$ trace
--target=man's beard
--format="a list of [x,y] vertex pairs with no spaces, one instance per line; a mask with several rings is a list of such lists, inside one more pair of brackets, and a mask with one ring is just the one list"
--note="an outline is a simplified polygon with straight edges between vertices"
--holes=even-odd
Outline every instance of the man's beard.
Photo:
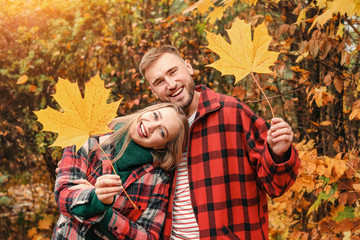
[[190,86],[189,89],[188,93],[189,93],[188,97],[189,97],[188,101],[182,106],[179,106],[186,112],[187,109],[191,104],[193,100],[194,94],[194,86]]

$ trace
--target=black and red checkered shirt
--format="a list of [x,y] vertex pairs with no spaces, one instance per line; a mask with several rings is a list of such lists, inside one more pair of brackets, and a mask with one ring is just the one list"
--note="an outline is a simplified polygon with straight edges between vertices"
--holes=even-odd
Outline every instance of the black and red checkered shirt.
[[[271,157],[266,139],[269,125],[261,118],[253,113],[246,105],[235,98],[219,94],[203,86],[197,86],[196,91],[202,91],[194,123],[191,128],[190,140],[188,147],[188,173],[192,204],[199,227],[201,239],[268,239],[268,219],[267,196],[277,197],[283,194],[295,181],[300,163],[297,152],[292,145],[289,151],[289,160],[280,164],[276,164]],[[164,229],[164,238],[168,239],[171,233],[172,205],[175,183],[173,186]]]
[[114,235],[117,239],[132,239],[136,240],[153,239],[159,239],[161,230],[164,223],[170,183],[170,177],[165,171],[155,167],[151,164],[146,164],[135,168],[127,179],[123,184],[126,191],[139,210],[136,210],[123,192],[117,194],[113,203],[106,212],[102,212],[92,217],[86,218],[75,215],[72,210],[76,206],[89,203],[91,192],[95,192],[95,188],[71,190],[70,187],[75,185],[74,180],[81,179],[86,179],[94,186],[98,177],[104,174],[108,174],[112,172],[112,168],[108,159],[112,159],[113,155],[113,148],[107,148],[102,151],[97,147],[93,138],[90,138],[86,144],[76,153],[74,146],[65,148],[60,164],[55,186],[55,199],[61,214],[59,219],[54,229],[53,239],[85,240],[89,231],[93,231],[100,236],[92,239],[108,239],[99,232],[96,224],[103,220],[105,214],[111,214],[111,219],[108,225],[108,231]]

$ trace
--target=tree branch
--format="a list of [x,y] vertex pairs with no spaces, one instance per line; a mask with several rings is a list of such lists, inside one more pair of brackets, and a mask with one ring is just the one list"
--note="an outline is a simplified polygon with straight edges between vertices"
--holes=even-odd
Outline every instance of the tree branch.
[[355,27],[350,19],[346,19],[346,21],[353,29],[360,37],[360,33],[359,30]]

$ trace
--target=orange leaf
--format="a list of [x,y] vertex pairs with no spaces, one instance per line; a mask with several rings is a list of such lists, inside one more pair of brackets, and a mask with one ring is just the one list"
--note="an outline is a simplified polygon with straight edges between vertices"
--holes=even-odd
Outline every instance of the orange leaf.
[[31,238],[37,234],[37,229],[38,228],[34,227],[28,230],[28,236]]
[[232,96],[241,99],[239,100],[243,100],[244,99],[246,94],[246,90],[242,87],[236,86],[235,87],[233,91]]
[[322,126],[327,126],[332,124],[331,121],[324,121],[319,124]]
[[36,93],[37,87],[37,86],[32,84],[31,86],[30,84],[29,91],[34,93],[35,91]]
[[360,109],[353,109],[352,113],[350,114],[349,119],[352,120],[355,118],[360,118]]
[[44,217],[45,218],[39,221],[39,225],[38,228],[40,229],[47,230],[51,229],[52,223],[52,217],[47,215]]
[[325,76],[324,80],[323,80],[326,86],[329,86],[332,80],[332,78],[330,73],[329,73]]
[[358,192],[360,192],[360,183],[356,184],[353,184],[353,189],[357,191]]
[[342,92],[343,84],[343,80],[342,80],[337,76],[335,76],[334,81],[334,85],[337,91],[340,93]]
[[16,83],[17,84],[19,85],[22,84],[26,83],[28,80],[28,76],[27,75],[24,75],[20,76]]

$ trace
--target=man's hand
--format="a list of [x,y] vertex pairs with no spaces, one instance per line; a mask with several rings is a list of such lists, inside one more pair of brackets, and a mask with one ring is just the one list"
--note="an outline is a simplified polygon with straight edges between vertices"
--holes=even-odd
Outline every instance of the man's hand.
[[271,121],[271,126],[268,132],[267,139],[270,149],[275,156],[280,158],[283,157],[291,145],[293,140],[293,136],[294,134],[291,127],[281,118],[273,118]]
[[114,200],[114,196],[121,192],[123,189],[121,182],[120,176],[113,174],[107,174],[101,176],[97,178],[97,180],[95,184],[95,193],[100,201],[104,203],[105,204],[112,204]]

